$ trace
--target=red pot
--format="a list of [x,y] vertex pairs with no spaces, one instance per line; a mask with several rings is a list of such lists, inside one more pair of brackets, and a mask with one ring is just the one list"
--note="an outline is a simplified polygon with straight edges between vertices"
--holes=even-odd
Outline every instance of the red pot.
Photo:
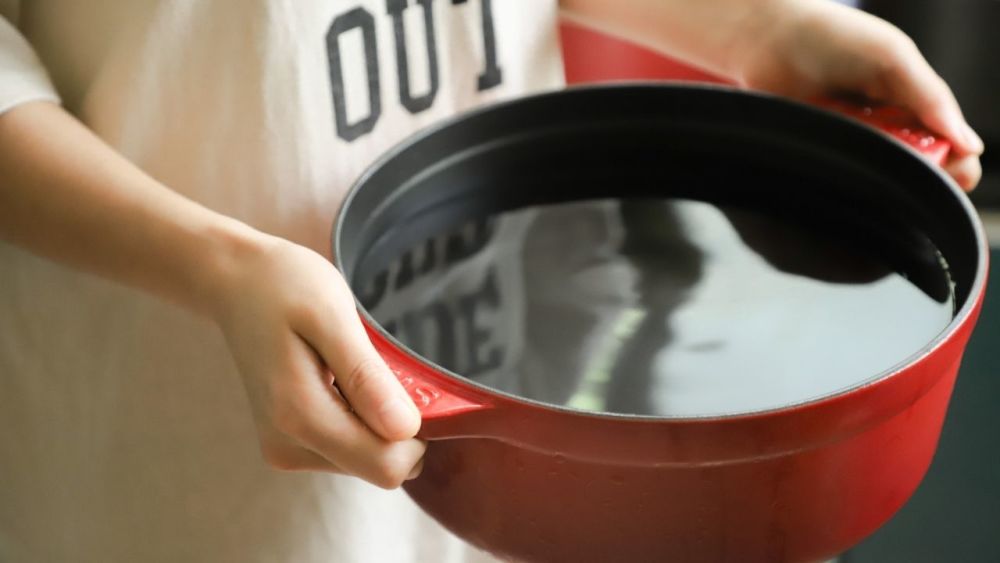
[[[489,389],[429,363],[397,342],[360,308],[373,342],[424,413],[421,435],[430,441],[422,476],[406,485],[407,492],[427,512],[462,538],[505,559],[544,562],[820,561],[847,550],[890,518],[910,498],[931,462],[960,360],[982,303],[988,254],[984,232],[969,201],[946,175],[897,140],[830,112],[766,96],[711,87],[633,85],[576,89],[524,99],[479,110],[414,137],[381,159],[360,179],[341,210],[334,242],[337,264],[349,280],[355,280],[372,256],[390,255],[442,217],[476,210],[509,208],[530,203],[603,196],[611,179],[618,195],[647,195],[664,189],[662,179],[697,177],[704,192],[685,192],[685,181],[673,182],[666,195],[698,198],[722,193],[794,200],[801,192],[783,190],[785,174],[811,174],[817,180],[811,195],[891,229],[917,228],[938,246],[952,268],[958,312],[946,330],[918,353],[848,389],[772,410],[708,417],[652,417],[589,413],[530,401]],[[770,181],[755,187],[725,181],[744,174],[741,167],[766,172]],[[571,194],[557,186],[567,173],[579,178]],[[916,139],[942,158],[940,142]]]

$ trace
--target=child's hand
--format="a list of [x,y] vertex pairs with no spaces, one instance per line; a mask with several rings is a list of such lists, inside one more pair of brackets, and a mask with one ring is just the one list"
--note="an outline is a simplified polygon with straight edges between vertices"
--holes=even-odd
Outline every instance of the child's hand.
[[235,264],[225,288],[224,302],[215,314],[237,363],[247,391],[265,459],[276,468],[295,470],[317,470],[355,475],[384,488],[394,488],[419,471],[425,445],[414,437],[420,425],[420,414],[370,343],[358,316],[352,294],[338,271],[324,258],[310,250],[281,239],[266,237],[261,245]]
[[954,150],[945,168],[966,190],[976,186],[982,174],[978,156],[983,152],[982,142],[966,123],[950,89],[924,59],[910,39],[892,24],[830,0],[559,0],[564,13],[575,20],[623,36],[651,48],[680,57],[718,75],[740,82],[746,86],[803,99],[840,94],[860,95],[910,110],[930,129],[950,140]]
[[35,101],[0,115],[0,236],[35,253],[146,291],[213,318],[221,327],[239,369],[249,397],[264,457],[274,466],[286,469],[330,471],[355,475],[383,487],[395,487],[419,471],[425,445],[414,437],[420,425],[420,414],[373,347],[363,329],[350,290],[332,264],[311,250],[263,233],[203,207],[158,183],[100,140],[58,105]]
[[783,7],[773,18],[773,22],[743,59],[739,78],[746,86],[800,98],[841,94],[860,95],[910,110],[931,130],[948,138],[953,146],[952,156],[945,168],[964,189],[972,189],[982,177],[979,156],[983,151],[983,143],[966,122],[950,89],[928,64],[910,38],[889,23],[856,10],[825,0],[806,0],[791,2],[777,2]]

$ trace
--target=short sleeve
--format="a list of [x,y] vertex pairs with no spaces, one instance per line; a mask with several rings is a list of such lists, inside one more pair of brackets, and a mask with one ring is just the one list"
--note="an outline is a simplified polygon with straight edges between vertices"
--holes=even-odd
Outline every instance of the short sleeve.
[[0,114],[22,103],[41,100],[59,103],[59,97],[44,67],[26,39],[8,20],[0,15]]

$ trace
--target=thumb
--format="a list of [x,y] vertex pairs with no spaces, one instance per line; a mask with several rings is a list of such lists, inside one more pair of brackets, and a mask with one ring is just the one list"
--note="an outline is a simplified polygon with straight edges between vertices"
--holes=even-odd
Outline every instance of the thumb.
[[371,343],[355,308],[355,302],[346,284],[337,273],[337,283],[330,284],[330,294],[327,299],[319,298],[315,303],[327,303],[318,306],[296,328],[302,338],[313,347],[333,374],[334,383],[356,414],[374,431],[384,439],[396,441],[414,437],[420,428],[420,413],[402,386]]
[[959,155],[980,155],[984,149],[983,142],[967,122],[953,93],[943,79],[937,74],[912,43],[908,43],[898,49],[895,64],[889,66],[890,70],[885,78],[886,90],[885,101],[902,106],[911,111],[930,129],[948,138]]

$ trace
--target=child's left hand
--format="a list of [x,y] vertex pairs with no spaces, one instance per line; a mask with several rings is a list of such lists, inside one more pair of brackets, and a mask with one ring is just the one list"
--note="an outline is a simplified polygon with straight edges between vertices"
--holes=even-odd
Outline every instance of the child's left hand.
[[783,12],[750,52],[743,58],[739,80],[748,87],[804,99],[822,95],[851,94],[898,106],[913,112],[929,129],[948,138],[954,147],[945,168],[965,190],[971,190],[982,177],[979,156],[983,151],[983,142],[967,123],[951,90],[929,65],[910,38],[891,24],[860,11],[829,1],[806,1],[782,3],[795,8]]
[[888,22],[830,0],[559,0],[563,13],[575,20],[679,58],[741,85],[806,100],[841,94],[860,96],[912,111],[928,129],[948,139],[954,147],[945,168],[965,190],[973,189],[981,177],[980,155],[984,145],[965,120],[952,92],[926,61],[910,38]]

